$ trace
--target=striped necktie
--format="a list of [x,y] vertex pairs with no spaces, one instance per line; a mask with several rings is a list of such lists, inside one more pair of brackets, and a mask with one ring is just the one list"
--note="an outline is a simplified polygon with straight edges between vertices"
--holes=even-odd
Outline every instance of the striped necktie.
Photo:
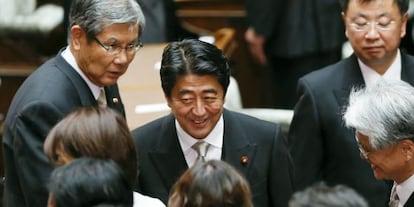
[[390,196],[389,207],[398,207],[399,202],[399,198],[396,190],[396,186],[394,185],[392,189],[392,191]]
[[106,107],[107,106],[106,97],[104,89],[102,89],[101,88],[100,93],[97,99],[98,106],[102,107]]
[[203,162],[205,161],[205,157],[207,153],[208,149],[210,145],[210,144],[207,143],[203,141],[198,141],[200,142],[196,142],[192,147],[197,153],[197,156],[196,161],[203,161]]

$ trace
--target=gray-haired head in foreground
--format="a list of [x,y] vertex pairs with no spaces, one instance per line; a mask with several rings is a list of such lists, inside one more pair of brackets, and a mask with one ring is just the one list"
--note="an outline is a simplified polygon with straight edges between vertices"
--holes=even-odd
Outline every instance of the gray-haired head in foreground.
[[289,202],[289,207],[368,207],[366,200],[354,190],[344,185],[338,185],[331,187],[326,185],[326,184],[322,182],[312,186],[311,186],[302,191],[295,192]]
[[[70,11],[69,20],[69,26],[68,31],[74,25],[79,25],[86,33],[89,39],[91,39],[96,36],[102,31],[104,27],[114,24],[123,23],[137,24],[139,27],[139,36],[141,35],[145,27],[145,19],[142,11],[136,0],[73,0]],[[70,31],[67,33],[70,34]]]
[[406,82],[398,80],[390,80],[380,79],[374,86],[360,89],[353,89],[350,94],[348,107],[347,107],[343,117],[346,126],[355,130],[369,137],[369,141],[374,150],[385,148],[395,144],[400,140],[414,137],[414,88]]

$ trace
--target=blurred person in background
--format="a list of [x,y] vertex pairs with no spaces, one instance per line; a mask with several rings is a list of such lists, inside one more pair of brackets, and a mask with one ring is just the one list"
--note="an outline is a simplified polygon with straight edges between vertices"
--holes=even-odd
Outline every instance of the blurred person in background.
[[258,63],[266,66],[266,70],[263,77],[266,84],[264,90],[267,97],[265,101],[267,107],[275,108],[292,109],[297,101],[296,85],[299,78],[308,73],[322,67],[336,62],[341,59],[342,45],[345,41],[344,28],[340,13],[340,5],[338,0],[318,0],[314,1],[304,0],[246,0],[246,7],[248,28],[245,34],[245,38],[250,47],[251,54]]

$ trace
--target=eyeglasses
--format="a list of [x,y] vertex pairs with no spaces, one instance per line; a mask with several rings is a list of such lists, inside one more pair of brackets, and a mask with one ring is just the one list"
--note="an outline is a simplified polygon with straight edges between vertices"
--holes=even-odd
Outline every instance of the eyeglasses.
[[[355,134],[355,138],[357,142],[360,153],[360,157],[365,160],[368,160],[369,155],[371,152],[375,152],[379,150],[369,151],[367,151],[363,148],[358,139],[356,135]],[[408,138],[404,139],[401,139],[396,142],[398,143],[404,140],[410,140],[414,142],[413,138]],[[389,147],[393,146],[395,145],[392,145]]]
[[368,160],[368,155],[369,157],[370,152],[366,151],[359,142],[357,137],[355,137],[355,138],[357,142],[360,153],[360,157],[365,160]]
[[353,29],[354,30],[358,32],[366,32],[370,30],[372,26],[378,31],[388,31],[394,28],[396,21],[392,20],[385,22],[369,21],[362,23],[358,23],[354,22],[350,23],[350,24]]
[[93,39],[104,49],[105,49],[108,54],[114,56],[120,54],[123,49],[125,49],[126,53],[131,55],[136,53],[137,51],[143,47],[142,41],[138,40],[134,43],[132,43],[128,45],[124,48],[118,45],[106,45],[99,40],[95,37]]

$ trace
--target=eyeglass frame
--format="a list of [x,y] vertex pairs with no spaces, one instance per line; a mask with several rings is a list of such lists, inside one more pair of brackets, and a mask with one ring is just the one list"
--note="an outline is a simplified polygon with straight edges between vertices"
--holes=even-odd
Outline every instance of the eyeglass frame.
[[[130,53],[128,47],[131,45],[129,45],[126,47],[121,47],[117,45],[112,46],[108,46],[106,45],[95,36],[94,35],[93,40],[100,45],[107,53],[107,54],[115,56],[121,53],[122,50],[125,50],[127,54],[134,54],[140,50],[143,46],[143,44],[138,38],[136,41],[135,49],[130,51],[134,53]],[[132,47],[131,48],[132,50]],[[112,51],[114,52],[111,52]]]
[[[375,152],[379,150],[367,151],[363,148],[358,139],[357,135],[355,135],[355,137],[360,153],[360,157],[365,160],[368,160],[368,157],[371,152]],[[397,143],[404,140],[410,140],[414,142],[414,138],[404,138],[406,139],[401,139],[396,142]],[[395,145],[390,145],[393,146]]]
[[[383,32],[392,30],[394,28],[391,26],[395,25],[398,20],[391,20],[384,26],[385,25],[381,26],[382,25],[380,22],[376,21],[368,21],[363,24],[359,24],[355,22],[353,22],[349,23],[353,30],[357,32],[368,32],[372,28],[372,24],[373,25],[376,31],[383,31]],[[358,28],[358,27],[362,27],[363,28]]]
[[362,146],[359,141],[357,135],[355,135],[355,137],[358,147],[360,153],[360,157],[365,160],[368,160],[368,157],[369,155],[372,151],[367,152]]

